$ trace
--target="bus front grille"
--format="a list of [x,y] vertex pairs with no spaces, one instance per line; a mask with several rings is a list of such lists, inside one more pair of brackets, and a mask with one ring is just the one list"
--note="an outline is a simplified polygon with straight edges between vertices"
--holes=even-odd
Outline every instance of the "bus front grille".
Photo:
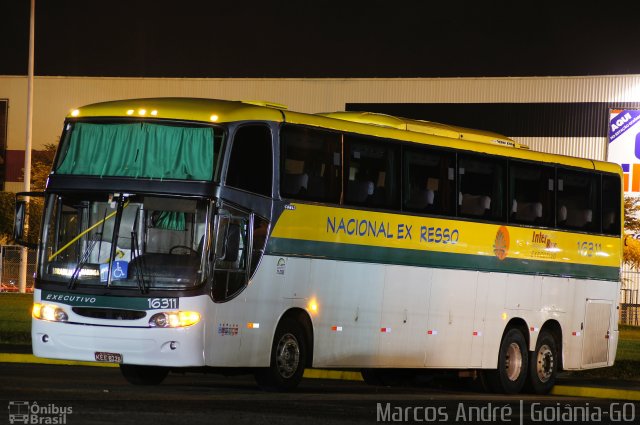
[[146,312],[142,311],[119,309],[104,308],[84,307],[73,307],[72,310],[77,314],[86,317],[101,319],[118,320],[137,320],[146,316]]

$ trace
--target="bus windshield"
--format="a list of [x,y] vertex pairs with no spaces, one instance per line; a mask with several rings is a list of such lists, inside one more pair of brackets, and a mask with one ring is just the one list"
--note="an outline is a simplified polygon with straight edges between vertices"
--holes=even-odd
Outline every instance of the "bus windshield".
[[128,194],[86,192],[61,195],[51,195],[47,201],[43,231],[43,250],[39,275],[44,281],[64,283],[70,287],[91,285],[114,288],[138,288],[143,292],[150,288],[165,289],[184,289],[199,285],[203,280],[203,270],[204,246],[209,204],[203,200]]

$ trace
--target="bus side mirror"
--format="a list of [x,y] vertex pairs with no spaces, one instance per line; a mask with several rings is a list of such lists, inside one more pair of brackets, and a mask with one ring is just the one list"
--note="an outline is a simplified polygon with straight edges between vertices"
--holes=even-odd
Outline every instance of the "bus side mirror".
[[13,232],[13,238],[16,244],[30,248],[37,248],[37,243],[28,242],[28,211],[29,203],[27,197],[35,196],[36,197],[42,197],[45,195],[41,192],[22,192],[16,194],[15,209]]
[[24,230],[24,226],[26,215],[26,200],[16,200],[15,207],[15,211],[13,231],[13,238],[19,245],[23,238],[25,229]]

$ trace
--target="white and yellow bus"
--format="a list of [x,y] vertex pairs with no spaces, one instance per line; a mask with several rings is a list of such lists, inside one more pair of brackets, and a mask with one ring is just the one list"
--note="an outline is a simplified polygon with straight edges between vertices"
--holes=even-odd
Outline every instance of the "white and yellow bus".
[[34,354],[39,357],[118,363],[125,377],[134,384],[159,384],[171,369],[202,367],[252,369],[260,386],[290,391],[298,384],[306,367],[361,370],[367,382],[388,382],[398,370],[447,369],[482,372],[493,390],[506,393],[550,391],[558,371],[610,366],[614,362],[618,337],[617,320],[623,217],[620,167],[609,163],[533,152],[507,138],[496,134],[376,114],[345,112],[306,115],[267,103],[175,98],[120,100],[75,109],[66,119],[57,156],[47,185],[34,295],[32,338]]

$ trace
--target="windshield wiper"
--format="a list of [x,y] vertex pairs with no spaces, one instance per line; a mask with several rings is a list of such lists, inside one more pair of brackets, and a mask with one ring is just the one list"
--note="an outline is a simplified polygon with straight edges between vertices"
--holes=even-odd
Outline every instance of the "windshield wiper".
[[76,285],[80,275],[82,268],[86,265],[93,250],[98,241],[102,239],[101,237],[102,233],[95,233],[92,239],[88,242],[84,252],[79,262],[75,268],[71,276],[70,281],[68,285],[68,289],[74,289]]
[[146,268],[144,255],[141,254],[136,231],[131,231],[132,241],[132,253],[131,264],[134,264],[134,260],[136,260],[134,269],[137,283],[142,295],[148,292],[148,286],[145,281],[144,277],[144,273]]
[[[98,241],[98,240],[102,241],[102,237],[104,229],[105,221],[107,220],[106,211],[105,209],[104,217],[101,222],[100,232],[94,233],[92,238],[88,242],[86,247],[82,255],[71,276],[70,281],[68,285],[68,289],[74,289],[76,285],[80,275],[81,271],[84,266],[88,261],[90,256]],[[93,229],[96,226],[92,226],[89,230]]]

